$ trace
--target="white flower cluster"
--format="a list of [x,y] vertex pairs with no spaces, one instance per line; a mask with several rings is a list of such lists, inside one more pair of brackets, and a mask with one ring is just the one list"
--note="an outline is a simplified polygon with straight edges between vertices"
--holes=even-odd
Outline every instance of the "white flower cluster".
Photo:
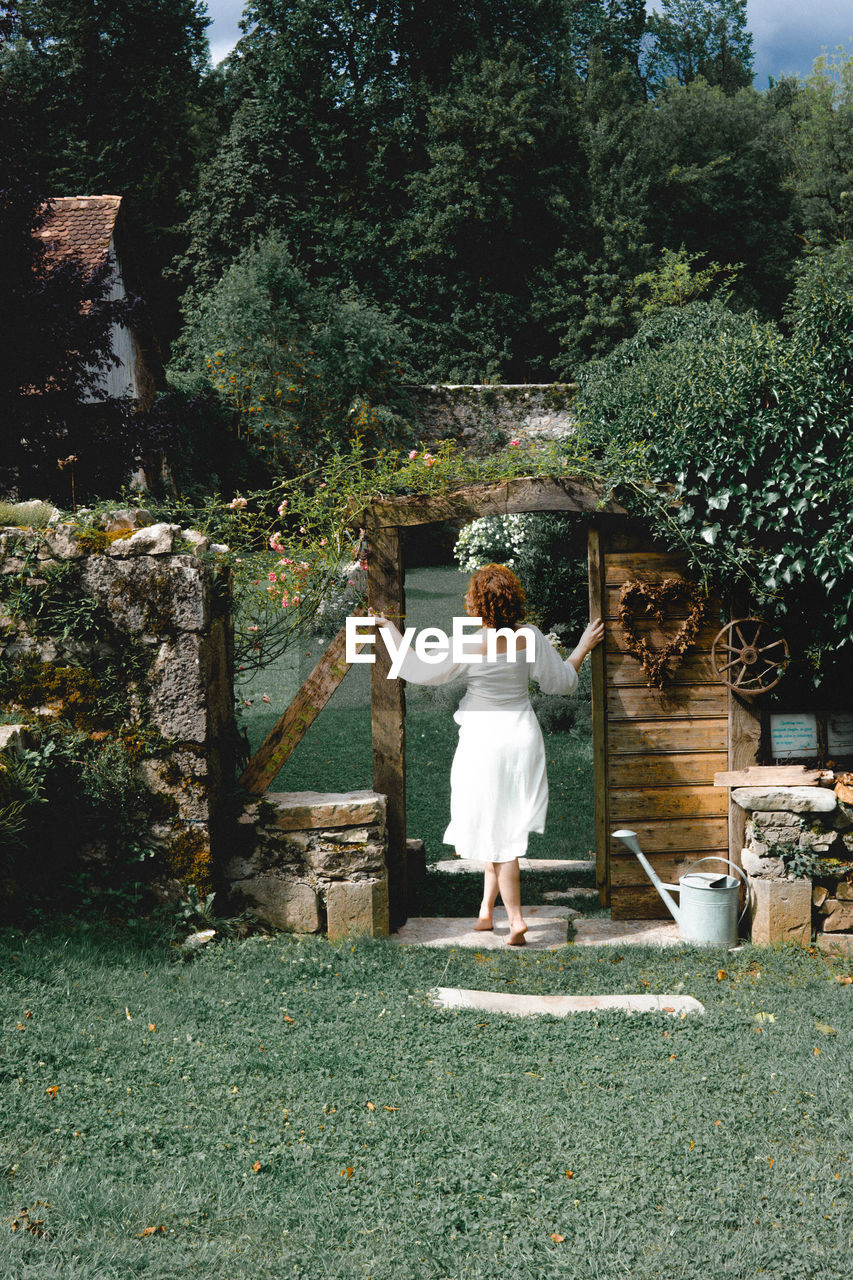
[[502,516],[489,516],[476,519],[461,530],[454,548],[454,556],[462,571],[471,573],[488,563],[497,562],[513,568],[527,538],[531,525],[531,518],[527,513]]

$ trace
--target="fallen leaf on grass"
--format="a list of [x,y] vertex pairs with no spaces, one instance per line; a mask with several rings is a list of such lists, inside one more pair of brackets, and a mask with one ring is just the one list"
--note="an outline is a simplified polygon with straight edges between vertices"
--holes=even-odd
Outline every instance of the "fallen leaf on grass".
[[393,1112],[397,1111],[399,1108],[395,1106],[384,1104],[384,1108],[386,1111]]
[[574,1176],[574,1171],[566,1169],[565,1173],[565,1177],[568,1178],[573,1178]]
[[722,969],[718,969],[717,974],[717,980],[720,981],[724,980],[728,975],[726,970]]
[[754,1021],[761,1022],[775,1022],[775,1015],[768,1012],[760,1011],[753,1015]]
[[557,1233],[552,1233],[551,1238],[554,1243],[561,1243],[565,1241],[565,1236],[561,1234]]
[[340,1176],[348,1179],[352,1178],[354,1171],[354,1166],[347,1166],[346,1168],[340,1171]]
[[22,1230],[38,1237],[43,1237],[47,1234],[44,1229],[44,1219],[36,1218],[29,1216],[39,1207],[49,1208],[51,1203],[44,1201],[36,1201],[34,1205],[29,1208],[22,1209],[18,1215],[8,1219],[12,1232]]
[[671,1012],[675,1012],[675,1007],[673,1006],[663,1006],[663,1011],[670,1013]]
[[52,1086],[48,1086],[45,1091],[47,1095],[52,1098],[56,1097],[58,1093],[59,1087],[57,1084]]
[[674,1053],[669,1055],[669,1060],[672,1061],[676,1060],[677,1055]]
[[816,1021],[815,1024],[816,1029],[825,1035],[833,1035],[837,1034],[836,1029],[829,1024],[818,1021]]
[[260,1161],[255,1161],[252,1168],[255,1173],[260,1172],[262,1166]]
[[294,1023],[294,1019],[288,1015],[284,1014],[284,1021],[290,1023]]
[[129,1009],[126,1005],[125,1010],[126,1018],[128,1021],[132,1021],[132,1017],[129,1011]]
[[29,1010],[25,1012],[25,1019],[29,1019],[33,1017],[33,1012]]
[[814,1056],[820,1056],[820,1048],[816,1046],[814,1048]]
[[166,1230],[165,1225],[158,1225],[154,1226],[145,1227],[142,1232],[137,1234],[139,1238],[150,1236],[156,1233],[161,1233],[165,1234]]
[[156,1030],[156,1024],[152,1022],[148,1024],[148,1028],[149,1032],[155,1032]]
[[368,1110],[373,1111],[375,1111],[375,1104],[372,1102],[368,1102],[366,1105]]
[[844,985],[848,985],[853,983],[853,976],[847,975],[837,975],[835,980],[839,983]]

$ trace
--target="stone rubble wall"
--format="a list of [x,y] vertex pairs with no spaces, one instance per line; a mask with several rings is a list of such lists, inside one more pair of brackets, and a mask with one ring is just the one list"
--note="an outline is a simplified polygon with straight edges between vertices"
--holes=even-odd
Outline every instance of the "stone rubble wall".
[[575,421],[570,407],[576,384],[557,383],[548,384],[487,385],[441,384],[412,388],[411,393],[414,404],[413,429],[423,444],[431,448],[441,440],[450,439],[466,451],[483,453],[517,439],[527,444],[563,439],[575,430]]
[[[209,549],[209,539],[173,524],[152,524],[145,510],[117,512],[98,531],[60,523],[41,531],[6,527],[0,531],[0,574],[20,573],[34,563],[41,567],[72,560],[78,568],[78,587],[107,611],[115,631],[139,644],[150,658],[146,679],[136,698],[135,717],[140,731],[154,730],[163,743],[155,754],[141,754],[136,771],[152,797],[150,836],[162,851],[169,873],[163,892],[177,893],[179,883],[210,887],[225,823],[225,799],[233,781],[236,734],[233,693],[233,640],[230,613],[230,578],[220,565],[195,553]],[[84,669],[94,650],[110,651],[110,643],[29,634],[23,618],[0,616],[0,652],[9,658],[32,653],[42,664],[71,663]],[[60,704],[31,709],[42,715],[63,715]],[[147,743],[146,733],[140,732],[140,743]]]
[[[752,902],[752,941],[760,943],[796,941],[809,946],[814,931],[818,946],[827,951],[853,950],[853,885],[847,879],[853,876],[853,811],[840,802],[833,790],[825,787],[779,787],[733,789],[731,798],[748,812],[741,865],[749,878]],[[816,855],[826,862],[826,872],[813,877],[790,877],[778,849],[781,844],[788,850]]]
[[269,792],[245,804],[238,818],[238,832],[223,868],[234,905],[248,910],[262,923],[273,928],[302,933],[326,932],[330,939],[361,933],[381,937],[389,933],[386,814],[385,797],[370,790],[336,794],[311,792],[279,793]]

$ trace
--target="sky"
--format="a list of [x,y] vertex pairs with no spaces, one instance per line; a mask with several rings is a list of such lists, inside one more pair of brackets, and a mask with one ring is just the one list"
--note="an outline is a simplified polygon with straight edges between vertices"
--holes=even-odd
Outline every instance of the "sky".
[[[830,54],[840,44],[853,53],[853,5],[850,0],[769,0],[749,0],[747,9],[755,56],[755,86],[759,89],[767,88],[769,76],[777,79],[784,74],[796,74],[805,78],[824,47]],[[238,24],[244,0],[206,0],[212,22],[208,30],[213,63],[219,62],[232,49],[240,34]],[[647,6],[651,10],[657,6],[652,0]]]

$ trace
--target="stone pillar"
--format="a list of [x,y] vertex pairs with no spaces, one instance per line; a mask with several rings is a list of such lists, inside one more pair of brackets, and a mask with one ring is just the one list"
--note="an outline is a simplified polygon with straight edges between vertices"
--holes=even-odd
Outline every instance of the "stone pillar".
[[246,804],[238,820],[239,833],[223,869],[235,908],[248,908],[261,923],[291,932],[328,932],[330,939],[361,933],[382,937],[389,932],[386,807],[385,797],[369,790],[346,793],[268,793]]

